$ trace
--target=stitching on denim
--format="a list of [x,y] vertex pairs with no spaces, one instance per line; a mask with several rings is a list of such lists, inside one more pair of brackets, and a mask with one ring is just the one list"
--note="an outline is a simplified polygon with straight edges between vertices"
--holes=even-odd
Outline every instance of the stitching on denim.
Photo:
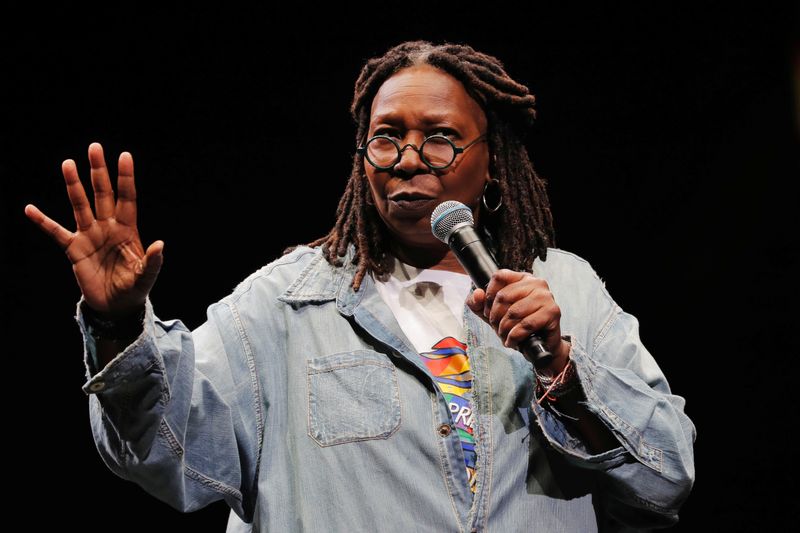
[[[663,451],[660,449],[647,443],[639,430],[628,423],[607,406],[601,402],[593,391],[586,391],[587,397],[591,396],[592,400],[606,416],[610,420],[617,425],[622,426],[625,437],[623,445],[627,450],[643,464],[660,473],[663,471]],[[630,441],[636,442],[636,446],[631,445]]]
[[393,365],[374,361],[354,361],[354,362],[337,365],[320,369],[315,369],[309,368],[308,373],[312,375],[320,374],[342,369],[347,368],[370,365],[391,369],[394,369]]
[[307,433],[310,438],[315,441],[318,445],[323,446],[312,434],[311,413],[311,390],[310,379],[311,375],[309,371],[310,361],[306,361],[306,390],[307,410],[306,408],[307,416]]
[[[447,493],[456,520],[456,524],[460,533],[464,533],[457,507],[453,495],[453,487],[450,482],[448,474],[448,463],[446,459],[447,455],[444,445],[444,439],[434,437],[439,453],[439,460],[442,476],[447,489]],[[431,402],[432,422],[435,424],[438,419],[438,398],[435,391],[431,391],[429,395]],[[437,429],[433,428],[434,432]]]
[[387,438],[401,427],[403,419],[403,415],[402,400],[400,394],[399,379],[396,372],[393,370],[392,375],[395,389],[396,393],[396,399],[399,412],[399,419],[397,425],[395,429]]
[[[584,376],[579,376],[580,381],[585,384],[584,388],[587,398],[591,398],[611,421],[623,427],[626,432],[632,435],[637,443],[635,447],[626,441],[632,437],[627,435],[623,446],[643,464],[660,473],[663,472],[663,450],[649,444],[645,441],[641,432],[623,419],[606,405],[602,403],[594,392],[594,385],[593,381],[594,373],[593,369]],[[611,315],[606,321],[597,335],[593,344],[593,350],[596,350],[600,343],[604,340],[605,336],[619,316],[622,310],[620,306],[614,304]],[[586,356],[587,362],[592,360]]]
[[475,437],[475,449],[477,457],[476,466],[476,489],[472,503],[467,514],[467,521],[466,526],[469,528],[479,514],[479,509],[483,502],[481,498],[484,492],[483,488],[486,484],[486,478],[489,467],[483,463],[490,460],[484,451],[485,437],[483,429],[482,418],[479,414],[481,410],[483,399],[479,392],[480,379],[483,368],[480,363],[476,364],[477,358],[473,349],[477,344],[477,339],[475,333],[469,325],[468,310],[465,304],[463,320],[464,325],[469,363],[473,378],[472,389],[472,397],[474,425],[477,430]]
[[660,473],[663,473],[663,450],[649,444],[642,439],[639,446],[643,449],[639,452],[642,456],[647,458],[647,462],[651,463],[651,467]]
[[[316,299],[323,300],[321,299],[330,300],[335,300],[335,294],[325,293],[313,293],[309,294],[305,293],[301,296],[303,300],[318,300]],[[279,297],[278,299],[281,301],[285,301],[287,299]]]
[[[128,382],[119,376],[126,376],[133,373],[138,377],[145,376],[152,367],[157,366],[162,376],[167,376],[166,370],[159,357],[152,358],[146,365],[142,366],[134,364],[130,364],[130,360],[138,356],[134,352],[139,350],[140,346],[149,340],[146,335],[142,334],[137,341],[118,354],[107,365],[88,380],[86,389],[90,385],[104,380],[108,386],[107,389]],[[163,388],[167,389],[167,399],[169,399],[168,379],[163,379]],[[147,352],[156,352],[158,348],[154,345],[150,348],[140,347]],[[89,396],[90,392],[83,391]]]
[[274,262],[270,265],[266,267],[263,276],[267,276],[271,274],[274,270],[280,267],[297,263],[301,259],[308,255],[313,255],[317,253],[317,249],[310,249],[307,251],[297,255],[293,260],[288,260],[282,261],[279,259]]
[[[293,260],[289,260],[281,261],[285,256],[264,267],[257,273],[252,275],[246,280],[241,282],[236,288],[233,294],[229,296],[231,302],[235,303],[238,302],[239,298],[251,290],[253,282],[268,276],[275,270],[280,267],[292,265],[298,262],[306,256],[317,253],[313,249],[296,256]],[[296,279],[293,284],[299,280]]]
[[642,505],[650,509],[655,510],[663,514],[674,514],[677,512],[675,509],[661,506],[642,498],[635,494],[629,494],[633,499]]
[[[488,385],[487,413],[488,437],[481,449],[485,451],[486,455],[486,463],[488,470],[486,477],[486,489],[487,493],[484,499],[484,508],[483,527],[488,530],[489,504],[491,496],[493,469],[493,455],[491,450],[493,439],[492,427],[493,411],[493,405],[492,401],[493,395],[491,375],[489,377],[489,364],[485,365],[486,371],[486,381]],[[481,438],[485,437],[483,429],[481,426]],[[480,364],[481,374],[484,369],[484,365]]]
[[369,349],[359,348],[334,353],[310,359],[306,362],[308,366],[313,366],[313,373],[325,372],[329,369],[335,369],[370,364],[378,366],[385,366],[388,368],[395,368],[388,355],[384,353]]
[[242,501],[242,494],[240,491],[221,482],[207,477],[185,464],[184,465],[183,469],[186,476],[196,481],[217,492],[227,494],[237,499],[238,501]]
[[[610,430],[621,433],[625,437],[621,443],[622,447],[642,464],[660,473],[663,472],[663,451],[647,443],[640,431],[628,423],[607,406],[601,402],[595,393],[593,381],[594,373],[591,365],[592,361],[584,354],[581,358],[586,360],[586,372],[579,374],[579,378],[588,402],[589,409],[597,415],[599,410],[616,426]],[[551,416],[547,411],[533,404],[537,422],[542,429],[547,441],[551,442],[555,447],[569,449],[565,446],[562,446],[556,437],[551,437],[544,429],[543,419]],[[606,422],[601,416],[601,421]],[[570,439],[565,439],[568,444]]]
[[334,296],[337,303],[337,308],[339,308],[339,301],[343,293],[346,289],[347,284],[344,282],[349,278],[347,269],[348,267],[348,263],[345,263],[344,269],[339,277],[338,281],[335,285]]
[[[350,315],[356,307],[360,305],[363,299],[366,292],[365,290],[360,290],[355,293],[354,297],[354,301],[347,306],[349,309]],[[349,277],[343,274],[342,274],[342,279],[340,287],[340,292],[345,286],[344,280]],[[365,280],[366,284],[372,282],[372,278],[366,275]],[[337,302],[337,308],[339,305],[338,300]],[[341,297],[341,291],[338,296]]]
[[162,419],[159,425],[158,435],[162,437],[165,442],[172,453],[178,457],[183,457],[184,453],[183,448],[171,429],[166,420]]
[[[402,423],[402,404],[400,400],[399,389],[399,384],[396,369],[393,365],[386,365],[368,361],[334,367],[330,369],[311,372],[311,359],[305,362],[307,367],[306,374],[306,384],[307,388],[306,392],[307,404],[307,433],[310,438],[321,447],[327,447],[342,444],[372,440],[385,440],[389,438],[398,431]],[[311,381],[309,377],[337,369],[366,365],[368,364],[389,369],[391,374],[393,394],[392,399],[393,412],[396,405],[397,409],[397,423],[391,430],[380,433],[376,435],[372,435],[340,439],[334,439],[330,442],[324,443],[317,438],[312,433],[311,410]]]
[[[286,290],[279,296],[279,300],[284,301],[284,299],[307,298],[314,296],[303,294],[301,290],[297,295],[296,293],[305,283],[309,272],[315,269],[318,263],[322,260],[324,260],[324,256],[320,254],[315,257],[304,267],[300,273],[292,282]],[[312,250],[296,257],[299,259],[307,255],[317,253]],[[266,275],[270,275],[274,268],[263,274]],[[297,261],[290,263],[292,264]]]
[[618,305],[614,304],[612,308],[609,316],[601,327],[599,331],[595,337],[593,341],[592,350],[596,350],[601,343],[612,326],[615,323],[621,309]]
[[263,436],[265,425],[264,416],[262,406],[262,396],[254,354],[241,318],[235,305],[231,304],[227,306],[233,318],[243,346],[250,376],[251,388],[253,396],[252,401],[254,409],[256,413],[257,433],[257,445],[254,478],[252,483],[256,484],[260,473],[261,460],[263,445]]
[[[663,451],[647,443],[640,431],[621,417],[601,401],[595,392],[594,381],[595,374],[594,361],[584,354],[580,358],[586,362],[584,374],[579,372],[579,378],[585,394],[590,404],[594,404],[598,410],[603,412],[607,418],[617,425],[622,427],[624,438],[622,443],[624,448],[641,462],[652,469],[662,473],[663,467]],[[635,447],[629,441],[637,443]],[[609,428],[613,430],[619,428]]]
[[629,489],[622,488],[622,493],[632,500],[638,503],[644,507],[662,514],[677,514],[678,508],[667,507],[661,506],[643,498]]
[[[309,424],[309,436],[321,447],[327,447],[342,444],[372,440],[385,440],[391,437],[400,427],[402,420],[401,406],[399,400],[399,391],[396,395],[398,411],[401,411],[398,415],[398,421],[395,427],[389,431],[374,435],[359,437],[355,437],[343,439],[335,439],[332,441],[327,443],[323,443],[316,438],[311,433],[311,427]],[[397,391],[397,386],[396,374],[393,372],[393,382],[395,386],[395,391]],[[308,417],[310,422],[310,408]]]
[[163,355],[154,343],[152,347],[152,352],[158,353],[161,357],[156,356],[146,368],[145,373],[155,366],[157,366],[162,378],[161,380],[162,385],[159,397],[159,400],[165,408],[171,398],[171,391],[167,371],[163,359]]
[[467,348],[467,355],[472,376],[472,402],[474,425],[477,432],[475,436],[476,468],[476,490],[472,497],[472,503],[467,514],[467,525],[468,529],[479,513],[485,478],[488,468],[484,468],[485,454],[483,449],[484,435],[482,424],[482,418],[479,414],[483,400],[478,390],[478,385],[482,382],[478,377],[483,367],[475,364],[476,359],[472,348],[478,343],[465,318],[464,322]]
[[627,422],[606,405],[600,402],[597,396],[592,392],[592,399],[609,419],[617,425],[622,427],[625,432],[630,433],[635,436],[637,441],[641,441],[641,435],[637,429]]

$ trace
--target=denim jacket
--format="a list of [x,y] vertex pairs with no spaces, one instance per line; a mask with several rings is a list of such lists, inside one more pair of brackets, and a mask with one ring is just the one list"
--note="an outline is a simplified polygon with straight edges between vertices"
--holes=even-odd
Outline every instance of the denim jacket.
[[350,287],[355,268],[348,259],[343,267],[330,266],[317,248],[299,247],[249,276],[228,296],[208,308],[207,321],[193,332],[178,320],[159,320],[147,300],[143,333],[103,369],[96,369],[94,341],[78,306],[77,320],[84,335],[91,428],[102,458],[112,471],[181,511],[193,511],[222,498],[233,508],[227,531],[433,531],[440,532],[509,531],[586,532],[672,525],[694,481],[693,450],[696,429],[683,410],[684,398],[671,394],[666,378],[639,338],[637,320],[617,306],[587,261],[559,249],[549,249],[546,261],[535,260],[532,273],[546,280],[562,312],[561,333],[571,336],[571,353],[589,408],[610,428],[620,446],[595,456],[564,424],[560,414],[535,403],[533,368],[519,352],[504,347],[492,328],[464,306],[468,351],[472,369],[477,459],[477,491],[473,498],[468,488],[462,448],[444,397],[368,276],[358,292]]

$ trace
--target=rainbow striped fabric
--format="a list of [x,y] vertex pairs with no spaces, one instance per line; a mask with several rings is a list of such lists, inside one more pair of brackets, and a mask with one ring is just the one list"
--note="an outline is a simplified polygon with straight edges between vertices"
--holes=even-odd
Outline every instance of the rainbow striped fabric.
[[474,419],[471,402],[472,394],[472,378],[467,351],[467,345],[451,337],[445,337],[432,347],[432,351],[421,353],[422,358],[437,384],[447,400],[452,418],[460,439],[465,460],[470,490],[474,493],[476,489],[475,465],[476,461],[475,442],[473,430]]

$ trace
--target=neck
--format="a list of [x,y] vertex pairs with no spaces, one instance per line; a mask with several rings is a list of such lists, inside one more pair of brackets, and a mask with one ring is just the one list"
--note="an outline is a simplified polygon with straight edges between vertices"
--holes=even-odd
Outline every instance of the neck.
[[466,274],[463,268],[450,248],[440,242],[440,246],[424,247],[413,247],[394,242],[391,247],[392,252],[395,257],[402,262],[415,267],[423,269],[442,270]]

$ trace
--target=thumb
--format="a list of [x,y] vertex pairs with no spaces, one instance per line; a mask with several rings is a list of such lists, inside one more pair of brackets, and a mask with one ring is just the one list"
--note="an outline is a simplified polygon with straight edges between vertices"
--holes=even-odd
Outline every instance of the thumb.
[[146,251],[142,263],[142,273],[137,281],[137,285],[140,285],[147,293],[152,288],[163,264],[163,255],[164,241],[158,240],[151,244]]

